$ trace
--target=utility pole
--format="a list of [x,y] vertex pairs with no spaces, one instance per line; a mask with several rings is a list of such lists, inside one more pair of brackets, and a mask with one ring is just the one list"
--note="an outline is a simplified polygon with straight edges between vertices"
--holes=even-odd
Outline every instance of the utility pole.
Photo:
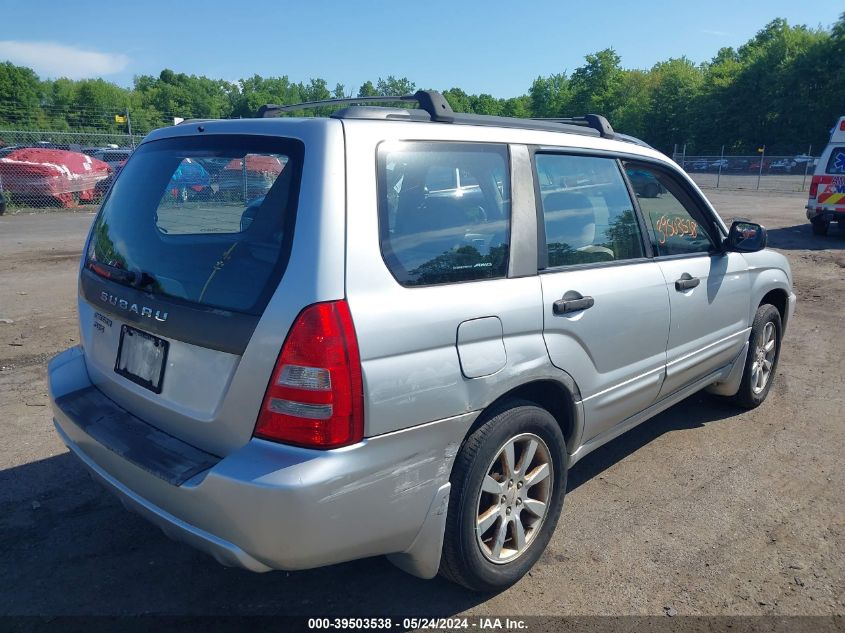
[[805,168],[801,191],[805,191],[806,180],[809,169],[810,164],[812,161],[811,156],[812,158],[812,145],[810,145],[808,149],[807,156],[807,160],[805,163]]
[[724,161],[724,150],[726,146],[722,145],[718,171],[717,178],[716,188],[719,188],[720,179],[722,168]]
[[131,125],[131,121],[128,106],[125,110],[128,129],[129,139],[130,137],[130,143],[133,150],[135,149],[135,145]]

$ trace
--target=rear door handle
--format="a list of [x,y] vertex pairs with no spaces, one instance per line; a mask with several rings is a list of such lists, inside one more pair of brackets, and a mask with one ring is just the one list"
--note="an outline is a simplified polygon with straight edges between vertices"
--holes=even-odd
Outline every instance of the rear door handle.
[[576,291],[567,291],[564,295],[562,299],[558,300],[553,303],[553,314],[558,315],[575,312],[591,308],[595,304],[593,296],[583,296]]
[[691,289],[697,287],[700,283],[700,279],[691,277],[688,273],[683,273],[679,279],[675,281],[675,287],[677,291],[683,291]]

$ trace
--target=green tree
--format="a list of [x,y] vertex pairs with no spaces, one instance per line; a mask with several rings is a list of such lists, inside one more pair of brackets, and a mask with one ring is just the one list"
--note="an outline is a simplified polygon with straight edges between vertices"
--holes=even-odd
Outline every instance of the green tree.
[[695,123],[696,111],[695,106],[697,102],[703,81],[703,71],[687,59],[683,57],[662,62],[654,66],[650,73],[651,85],[649,99],[643,111],[643,134],[654,146],[670,149],[674,143],[684,143]]
[[42,89],[38,77],[31,69],[14,65],[9,62],[0,63],[0,122],[6,125],[34,125],[42,119],[40,104]]
[[405,77],[399,78],[390,75],[385,79],[379,78],[375,88],[378,96],[402,96],[415,93],[416,89],[415,84]]
[[372,82],[368,80],[360,87],[357,96],[360,97],[366,97],[379,96],[377,91],[375,87]]
[[256,75],[239,81],[240,89],[231,95],[232,111],[234,116],[248,117],[253,116],[260,106],[267,104],[286,105],[303,102],[302,85],[292,83],[287,76],[265,78]]
[[[550,117],[573,116],[594,112],[606,115],[616,130],[633,134],[668,152],[674,144],[688,143],[688,152],[715,151],[723,144],[732,152],[752,152],[764,142],[771,153],[805,152],[811,142],[816,152],[827,142],[829,130],[845,106],[845,12],[830,29],[813,29],[776,18],[738,48],[722,48],[708,63],[696,65],[684,57],[659,62],[647,70],[626,70],[614,49],[605,49],[586,56],[584,64],[569,75],[565,72],[535,78],[525,94],[502,100],[485,93],[471,94],[455,85],[443,93],[455,111],[521,117]],[[125,125],[114,122],[114,115],[129,110],[133,130],[141,134],[172,122],[172,117],[250,117],[265,103],[284,105],[346,96],[342,83],[331,89],[323,78],[296,83],[286,76],[264,77],[256,75],[234,82],[164,70],[157,75],[139,75],[128,89],[100,79],[75,81],[64,78],[41,81],[31,69],[0,62],[0,126],[5,128],[116,132],[125,132]],[[395,96],[413,93],[417,87],[409,78],[390,75],[375,82],[367,81],[357,90],[358,96]],[[326,115],[333,107],[293,112],[300,116]]]
[[653,83],[651,73],[639,70],[624,71],[615,89],[613,100],[615,106],[613,110],[604,113],[609,119],[616,130],[636,136],[646,136],[645,120],[649,112]]
[[572,88],[570,82],[565,73],[551,75],[547,78],[537,77],[530,87],[528,95],[531,114],[535,117],[541,117],[552,118],[570,115],[569,110],[572,98]]
[[619,94],[619,85],[622,80],[623,71],[620,65],[620,57],[611,47],[585,57],[586,64],[573,72],[571,79],[572,98],[569,106],[573,115],[580,115],[588,113],[599,113],[612,111],[617,105],[616,100]]
[[473,112],[472,108],[471,97],[461,89],[456,87],[446,90],[442,93],[444,97],[455,112],[468,113]]

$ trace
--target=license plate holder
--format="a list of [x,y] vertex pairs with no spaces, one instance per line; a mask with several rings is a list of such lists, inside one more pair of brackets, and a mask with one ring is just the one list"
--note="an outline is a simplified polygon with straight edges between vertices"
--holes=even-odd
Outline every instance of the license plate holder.
[[127,325],[121,325],[119,345],[114,370],[115,372],[133,382],[157,394],[161,393],[165,368],[169,349],[169,342],[143,331]]

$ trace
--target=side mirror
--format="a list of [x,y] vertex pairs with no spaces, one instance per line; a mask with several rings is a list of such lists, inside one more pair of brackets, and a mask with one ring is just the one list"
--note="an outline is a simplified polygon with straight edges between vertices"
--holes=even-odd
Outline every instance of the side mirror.
[[756,252],[765,248],[767,244],[767,230],[761,225],[746,221],[734,221],[731,226],[726,242],[726,247],[728,251],[747,252]]

